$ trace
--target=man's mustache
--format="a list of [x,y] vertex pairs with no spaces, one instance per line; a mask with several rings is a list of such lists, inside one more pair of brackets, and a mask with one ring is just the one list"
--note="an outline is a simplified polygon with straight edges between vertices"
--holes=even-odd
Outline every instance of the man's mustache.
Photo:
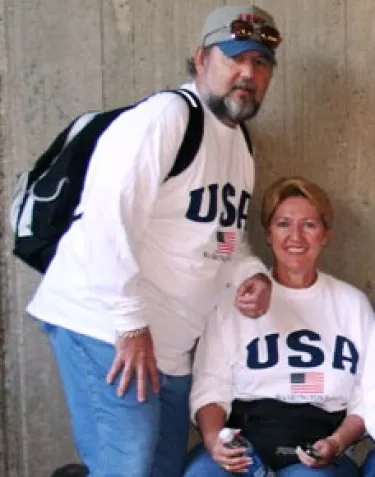
[[239,89],[247,91],[250,93],[255,93],[256,89],[251,83],[246,82],[242,82],[240,83],[236,83],[236,84],[232,86],[231,91],[233,91],[237,89]]

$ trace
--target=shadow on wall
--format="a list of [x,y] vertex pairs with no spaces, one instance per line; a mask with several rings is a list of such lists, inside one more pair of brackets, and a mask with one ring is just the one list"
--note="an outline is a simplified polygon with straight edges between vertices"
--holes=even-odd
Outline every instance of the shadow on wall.
[[254,197],[250,206],[248,226],[250,241],[254,251],[269,265],[271,261],[271,254],[265,242],[260,223],[260,202],[265,188],[280,177],[291,175],[302,175],[322,186],[328,193],[333,203],[336,215],[332,242],[323,255],[321,261],[322,269],[354,284],[365,291],[374,301],[375,285],[371,271],[375,266],[372,250],[375,242],[375,225],[371,219],[375,206],[375,195],[371,186],[372,177],[367,176],[371,164],[368,149],[373,150],[375,145],[371,130],[371,123],[375,123],[370,111],[375,109],[375,105],[365,105],[358,100],[358,82],[365,84],[366,77],[360,81],[358,72],[346,68],[342,60],[321,57],[315,54],[304,58],[299,64],[293,63],[293,80],[288,82],[287,68],[277,74],[285,75],[283,99],[275,98],[276,104],[284,111],[279,111],[268,103],[251,125],[252,135],[256,151],[256,165],[257,177]]

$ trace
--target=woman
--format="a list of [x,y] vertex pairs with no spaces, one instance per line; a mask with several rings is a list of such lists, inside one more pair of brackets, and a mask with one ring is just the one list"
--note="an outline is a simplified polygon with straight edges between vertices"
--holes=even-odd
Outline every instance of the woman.
[[[369,437],[375,442],[375,375],[374,371],[375,355],[375,330],[373,330],[368,343],[368,352],[365,361],[362,385],[363,383],[364,419]],[[375,477],[375,446],[372,444],[372,448],[368,454],[362,466],[361,470],[364,477]]]
[[[374,319],[372,308],[364,294],[352,286],[318,270],[317,261],[323,249],[330,240],[333,220],[333,210],[330,200],[321,188],[301,177],[282,178],[269,187],[264,196],[262,206],[262,224],[274,257],[272,298],[269,311],[259,320],[250,320],[242,317],[233,306],[234,290],[229,288],[214,317],[209,322],[197,349],[191,402],[192,416],[201,431],[206,450],[202,448],[194,449],[184,477],[218,477],[241,473],[249,469],[250,460],[243,455],[243,449],[227,449],[217,436],[224,426],[241,429],[265,464],[276,470],[276,477],[350,477],[359,475],[357,465],[343,452],[364,433],[359,387],[366,344]],[[313,458],[300,448],[308,444],[312,445],[320,458]]]

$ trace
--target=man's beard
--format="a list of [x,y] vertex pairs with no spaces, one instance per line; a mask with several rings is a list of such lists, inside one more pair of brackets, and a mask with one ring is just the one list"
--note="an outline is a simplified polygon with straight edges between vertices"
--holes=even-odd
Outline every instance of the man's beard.
[[[206,98],[207,105],[214,115],[220,119],[228,119],[233,122],[238,123],[253,118],[258,112],[261,104],[254,98],[254,89],[246,85],[236,85],[225,96],[216,96],[210,93],[207,93]],[[239,88],[243,89],[247,89],[250,93],[249,97],[241,102],[236,102],[230,98],[230,92],[231,92]]]

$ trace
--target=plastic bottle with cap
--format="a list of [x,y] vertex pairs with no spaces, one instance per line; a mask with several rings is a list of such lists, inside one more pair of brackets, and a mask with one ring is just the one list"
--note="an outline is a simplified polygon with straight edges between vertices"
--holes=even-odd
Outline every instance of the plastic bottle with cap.
[[261,460],[254,452],[252,444],[245,437],[238,433],[235,429],[229,428],[222,428],[219,433],[219,438],[226,447],[231,448],[238,448],[242,447],[246,449],[246,455],[250,457],[253,462],[249,467],[247,473],[241,475],[252,477],[270,477],[275,476],[273,472],[265,466]]

